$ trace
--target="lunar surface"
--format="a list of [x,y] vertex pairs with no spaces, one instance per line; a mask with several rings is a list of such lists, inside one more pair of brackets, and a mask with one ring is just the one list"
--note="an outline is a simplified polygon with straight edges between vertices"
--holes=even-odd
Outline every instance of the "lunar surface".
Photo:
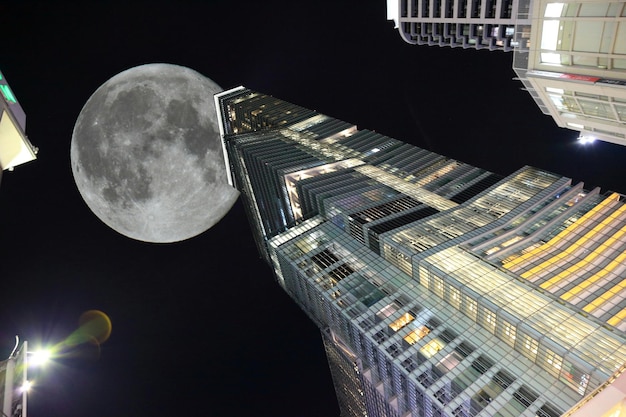
[[104,223],[125,236],[146,242],[165,243],[188,239],[209,229],[227,213],[238,197],[238,192],[228,184],[213,96],[222,90],[216,83],[191,69],[169,64],[149,64],[126,70],[107,81],[89,98],[78,117],[73,132],[70,154],[72,170],[78,190],[89,207]]

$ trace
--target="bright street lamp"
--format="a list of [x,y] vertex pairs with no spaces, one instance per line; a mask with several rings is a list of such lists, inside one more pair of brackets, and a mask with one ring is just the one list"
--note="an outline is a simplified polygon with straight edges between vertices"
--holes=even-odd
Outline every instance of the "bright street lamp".
[[33,352],[27,352],[30,356],[29,355],[28,365],[35,366],[42,366],[46,364],[50,360],[51,354],[50,350],[45,349],[41,349]]
[[0,362],[0,382],[4,378],[4,392],[0,392],[0,404],[3,417],[27,417],[27,394],[32,386],[32,382],[27,379],[28,366],[41,366],[50,359],[51,355],[49,350],[40,350],[33,352],[28,352],[28,342],[24,341],[19,347],[19,337],[16,335],[16,343],[14,349],[6,360]]

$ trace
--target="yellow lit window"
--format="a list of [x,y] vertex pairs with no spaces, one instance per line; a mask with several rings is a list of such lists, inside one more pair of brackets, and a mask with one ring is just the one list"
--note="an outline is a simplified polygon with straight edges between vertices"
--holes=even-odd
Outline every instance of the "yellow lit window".
[[406,336],[404,338],[405,341],[411,345],[412,345],[430,333],[430,331],[427,327],[423,326],[420,326],[419,328],[412,331]]
[[509,323],[505,323],[504,330],[505,328],[505,334],[512,340],[514,340],[516,336],[516,331],[515,327],[511,324]]
[[521,236],[516,236],[509,240],[508,240],[502,244],[503,247],[507,247],[514,243],[515,243],[523,239],[523,237]]
[[445,347],[445,346],[444,342],[437,338],[431,341],[421,348],[420,351],[426,358],[429,358],[433,356],[438,352]]
[[538,342],[532,338],[528,336],[526,336],[524,340],[524,347],[532,353],[537,355],[538,347]]
[[403,315],[398,319],[390,324],[389,327],[396,331],[396,332],[402,328],[415,319],[416,318],[409,313],[406,313]]
[[486,255],[491,255],[497,252],[501,249],[499,246],[496,246],[486,251]]

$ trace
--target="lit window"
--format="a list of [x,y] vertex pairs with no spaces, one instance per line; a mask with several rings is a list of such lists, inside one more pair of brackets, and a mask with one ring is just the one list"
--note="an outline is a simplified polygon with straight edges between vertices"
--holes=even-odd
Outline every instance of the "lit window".
[[525,336],[524,343],[524,347],[529,351],[534,354],[537,354],[538,348],[538,342],[529,336]]
[[[557,20],[548,20],[544,21],[541,41],[541,49],[546,50],[557,50],[559,31],[560,22]],[[543,56],[544,54],[542,54],[542,61],[544,61]]]
[[547,3],[546,8],[544,16],[547,17],[561,17],[564,6],[564,4],[562,3]]
[[502,249],[498,246],[496,246],[486,251],[485,254],[489,256],[497,252]]
[[511,323],[505,322],[504,329],[504,333],[510,338],[508,339],[514,340],[516,337],[516,330],[514,326]]
[[430,333],[430,330],[425,326],[420,326],[419,328],[412,331],[406,336],[404,338],[405,341],[411,345],[412,345]]
[[503,243],[502,244],[503,247],[507,247],[514,243],[515,243],[523,239],[523,237],[521,236],[516,236],[511,239]]
[[440,351],[440,350],[444,348],[445,346],[444,342],[437,338],[431,341],[421,348],[420,351],[426,358],[430,358]]
[[496,318],[495,313],[485,310],[485,316],[486,322],[492,325],[495,325]]
[[397,332],[399,330],[415,319],[415,317],[408,313],[403,314],[400,318],[393,322],[389,325],[390,328]]
[[547,87],[546,86],[546,91],[548,92],[560,94],[564,94],[564,90],[559,88]]
[[561,55],[557,53],[541,53],[541,62],[543,63],[556,64],[560,64],[561,62]]
[[549,350],[548,349],[547,356],[547,363],[551,365],[558,370],[560,370],[562,365],[562,359],[560,356]]

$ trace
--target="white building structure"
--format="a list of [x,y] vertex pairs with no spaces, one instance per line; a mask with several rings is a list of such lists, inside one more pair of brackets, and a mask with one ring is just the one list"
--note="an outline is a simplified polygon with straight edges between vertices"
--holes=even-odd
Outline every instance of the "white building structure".
[[579,131],[581,140],[601,140],[626,146],[626,2],[599,0],[533,0],[387,0],[387,18],[394,21],[403,39],[412,44],[445,46],[506,51],[514,50],[513,67],[521,81],[545,114],[552,116],[558,126]]

